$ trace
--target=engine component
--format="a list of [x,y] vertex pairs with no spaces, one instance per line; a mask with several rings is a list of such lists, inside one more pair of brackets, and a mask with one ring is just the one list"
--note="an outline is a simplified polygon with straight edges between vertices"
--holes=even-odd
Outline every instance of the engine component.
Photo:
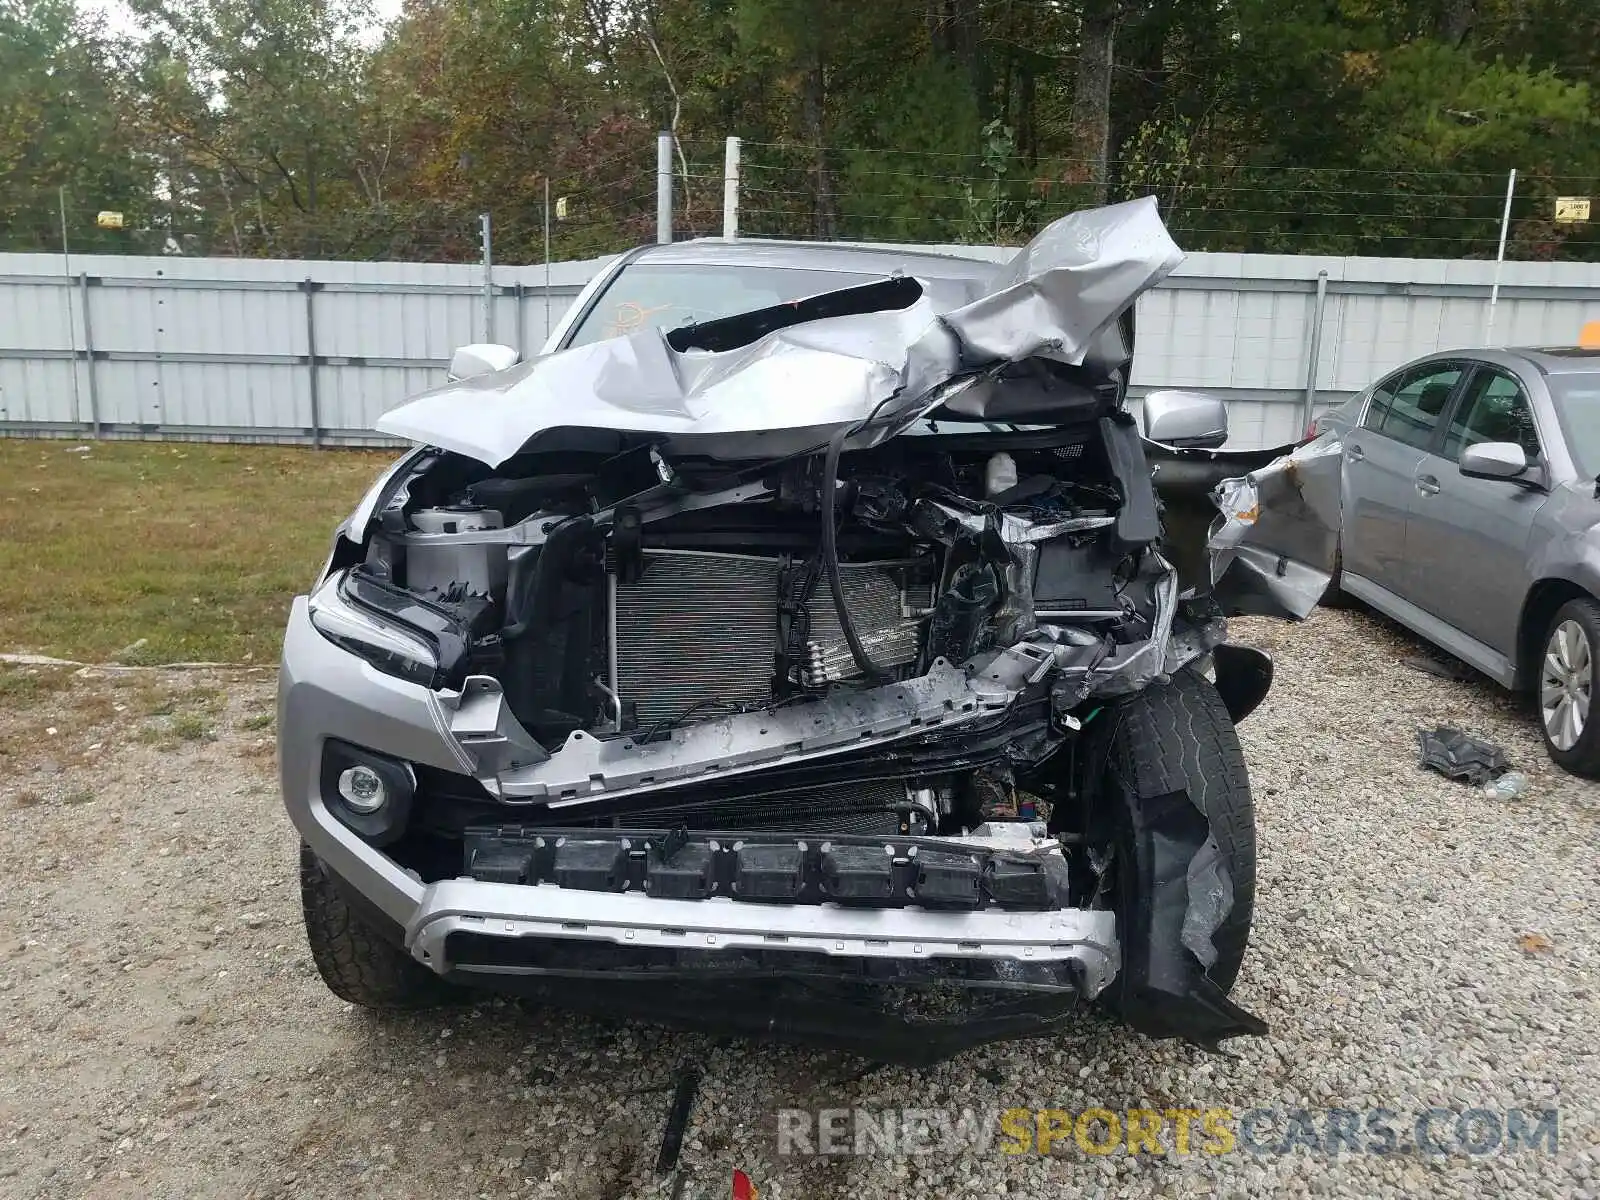
[[629,807],[628,819],[640,824],[734,831],[782,831],[800,833],[845,833],[871,835],[920,835],[938,832],[938,814],[918,793],[908,793],[906,786],[896,779],[856,783],[845,783],[708,800],[675,800],[665,796],[658,802]]
[[590,661],[604,615],[603,541],[588,516],[579,516],[558,524],[538,553],[519,559],[517,572],[506,593],[507,623],[500,634],[505,656],[504,685],[507,699],[518,719],[543,745],[554,745],[572,731],[586,727],[597,710]]
[[[617,690],[624,702],[634,706],[641,726],[681,720],[702,712],[706,717],[772,701],[783,560],[718,552],[645,549],[641,578],[616,586]],[[841,585],[861,638],[877,664],[888,669],[912,664],[919,657],[921,615],[931,604],[932,560],[841,564]],[[858,675],[829,593],[819,587],[806,601],[808,637],[800,669],[803,681],[822,685]]]
[[[406,583],[411,590],[419,592],[495,595],[504,586],[506,579],[506,555],[503,547],[492,545],[463,545],[450,542],[431,542],[425,536],[406,539]],[[420,509],[412,514],[412,523],[422,535],[446,535],[502,528],[504,524],[502,513],[470,504]]]

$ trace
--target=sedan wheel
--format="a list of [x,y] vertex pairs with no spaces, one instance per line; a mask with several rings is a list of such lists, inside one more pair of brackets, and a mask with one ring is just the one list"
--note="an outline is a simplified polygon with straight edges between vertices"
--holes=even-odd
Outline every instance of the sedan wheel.
[[1568,602],[1556,613],[1548,629],[1538,667],[1537,696],[1542,729],[1550,755],[1561,767],[1579,774],[1600,777],[1600,720],[1590,721],[1596,675],[1596,659],[1600,652],[1600,604],[1586,597]]
[[1546,732],[1556,749],[1569,751],[1576,745],[1587,724],[1593,685],[1593,656],[1587,634],[1577,621],[1568,619],[1555,626],[1548,642],[1542,666],[1540,689],[1541,712]]

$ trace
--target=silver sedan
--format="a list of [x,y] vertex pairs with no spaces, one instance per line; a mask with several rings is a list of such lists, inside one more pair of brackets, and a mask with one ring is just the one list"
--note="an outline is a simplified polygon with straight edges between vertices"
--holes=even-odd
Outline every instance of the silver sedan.
[[1576,773],[1600,777],[1600,714],[1592,713],[1596,660],[1600,655],[1600,393],[1600,350],[1516,349],[1440,353],[1409,363],[1317,422],[1316,437],[1342,440],[1339,566],[1330,595],[1347,594],[1371,605],[1509,688],[1535,692],[1546,746],[1555,762]]

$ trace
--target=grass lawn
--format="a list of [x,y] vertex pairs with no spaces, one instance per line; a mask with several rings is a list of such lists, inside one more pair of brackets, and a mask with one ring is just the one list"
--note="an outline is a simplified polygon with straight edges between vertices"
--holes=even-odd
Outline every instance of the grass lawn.
[[331,533],[396,452],[313,449],[283,446],[114,441],[96,443],[0,438],[0,652],[30,652],[90,662],[108,661],[142,637],[147,643],[122,661],[149,663],[180,661],[269,662],[276,659],[289,600],[309,586],[330,545]]

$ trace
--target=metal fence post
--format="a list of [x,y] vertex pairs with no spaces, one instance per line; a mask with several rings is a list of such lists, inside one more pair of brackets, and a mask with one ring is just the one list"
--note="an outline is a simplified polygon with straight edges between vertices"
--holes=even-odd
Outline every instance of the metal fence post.
[[70,254],[68,243],[68,228],[65,198],[65,184],[58,187],[58,199],[63,266],[64,304],[68,326],[68,347],[72,384],[75,416],[81,413],[80,387],[77,368],[76,333],[72,301],[72,278]]
[[480,215],[483,264],[483,282],[484,342],[491,343],[495,341],[494,300],[494,292],[492,276],[492,264],[491,215],[486,212]]
[[321,448],[322,442],[319,385],[315,328],[314,293],[317,285],[308,277],[303,280],[302,286],[305,296],[306,336],[311,429],[312,443],[315,448]]
[[726,140],[725,149],[723,218],[723,237],[727,240],[736,239],[738,232],[738,215],[740,188],[741,138],[729,136]]
[[1302,433],[1308,431],[1314,418],[1314,410],[1317,397],[1321,342],[1329,275],[1327,270],[1321,270],[1318,275],[1311,325],[1309,332],[1309,349],[1303,407]]
[[526,293],[526,285],[520,281],[512,286],[515,309],[515,328],[517,341],[516,348],[520,357],[524,358],[528,357],[524,298]]
[[663,132],[658,135],[657,152],[657,243],[664,244],[672,242],[673,198],[672,160],[674,136],[671,132]]
[[1485,318],[1483,341],[1485,347],[1492,344],[1502,269],[1504,261],[1510,217],[1516,182],[1517,171],[1514,167],[1509,174],[1499,238],[1498,248],[1490,297]]
[[82,316],[84,348],[92,437],[99,439],[101,431],[90,309],[88,276],[85,272],[78,275],[78,286]]
[[547,174],[544,179],[543,241],[544,255],[544,303],[545,329],[543,340],[548,340],[553,328],[551,316],[551,216],[550,181]]

